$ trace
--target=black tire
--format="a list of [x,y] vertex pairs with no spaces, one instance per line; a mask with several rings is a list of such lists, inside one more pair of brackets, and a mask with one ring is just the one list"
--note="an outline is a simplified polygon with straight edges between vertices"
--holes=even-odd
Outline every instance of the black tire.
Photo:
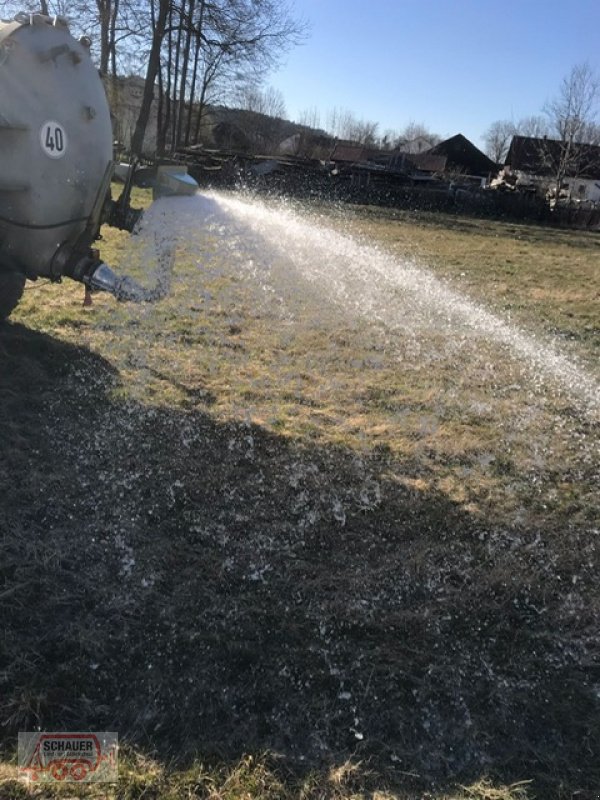
[[25,277],[21,273],[11,271],[7,272],[0,272],[0,322],[6,319],[11,313],[17,305],[23,293],[25,282]]

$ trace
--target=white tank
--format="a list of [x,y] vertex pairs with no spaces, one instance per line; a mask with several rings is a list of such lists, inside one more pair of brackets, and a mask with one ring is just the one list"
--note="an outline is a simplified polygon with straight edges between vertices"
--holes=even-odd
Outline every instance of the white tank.
[[[89,55],[90,41],[85,37],[77,41],[70,34],[66,19],[21,12],[11,22],[0,22],[0,320],[9,315],[21,296],[26,278],[48,277],[58,282],[64,274],[84,283],[91,289],[110,291],[119,299],[140,301],[160,299],[164,292],[163,286],[147,291],[127,277],[121,279],[103,262],[92,246],[103,222],[131,231],[141,213],[129,208],[129,196],[135,165],[131,168],[123,193],[116,203],[110,196],[110,183],[113,172],[111,119],[103,85]],[[178,187],[167,186],[169,193],[188,193],[197,189],[197,184],[180,168],[172,168],[159,176],[160,188],[169,181]]]
[[[31,278],[41,275],[57,278],[62,274],[70,252],[76,246],[89,246],[97,230],[112,171],[112,136],[110,115],[102,83],[89,55],[89,41],[77,41],[70,35],[66,21],[59,17],[54,18],[22,13],[13,22],[0,24],[0,268],[15,270]],[[56,257],[60,248],[63,256]]]

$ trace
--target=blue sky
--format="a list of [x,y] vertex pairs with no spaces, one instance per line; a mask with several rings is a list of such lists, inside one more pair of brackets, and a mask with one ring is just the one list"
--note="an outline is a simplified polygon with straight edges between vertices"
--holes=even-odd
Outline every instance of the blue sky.
[[544,102],[556,94],[562,79],[575,64],[587,61],[600,73],[600,0],[394,0],[295,0],[296,13],[311,24],[308,42],[292,50],[279,70],[268,81],[283,94],[289,119],[298,119],[303,110],[314,107],[320,111],[321,128],[326,126],[328,112],[334,107],[348,109],[361,119],[379,122],[379,134],[390,128],[400,130],[410,121],[421,122],[444,137],[461,132],[481,147],[484,130],[496,119],[517,119],[539,113]]

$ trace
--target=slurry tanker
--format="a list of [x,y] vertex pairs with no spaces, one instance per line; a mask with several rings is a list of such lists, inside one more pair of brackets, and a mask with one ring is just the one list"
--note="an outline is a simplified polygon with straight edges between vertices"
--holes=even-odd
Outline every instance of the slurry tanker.
[[[102,81],[90,57],[90,40],[86,37],[76,40],[70,33],[66,19],[22,12],[9,22],[0,22],[0,320],[7,317],[18,303],[27,280],[43,277],[59,283],[65,275],[93,289],[109,291],[119,299],[139,301],[156,299],[156,293],[145,289],[129,277],[120,277],[101,260],[98,250],[93,247],[103,223],[131,231],[140,215],[129,204],[133,167],[129,172],[121,197],[116,201],[111,198],[110,186],[114,171],[111,118]],[[172,174],[165,177],[171,185],[170,193],[188,193],[198,187],[189,176]],[[179,176],[181,192],[171,188]]]

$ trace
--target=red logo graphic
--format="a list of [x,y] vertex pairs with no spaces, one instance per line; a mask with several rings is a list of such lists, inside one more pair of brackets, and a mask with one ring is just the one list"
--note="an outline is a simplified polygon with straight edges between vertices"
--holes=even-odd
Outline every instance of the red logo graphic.
[[[112,735],[108,744],[105,740],[102,745],[98,734],[91,733],[39,733],[30,735],[35,738],[29,742],[27,758],[20,763],[21,773],[31,781],[86,782],[105,780],[116,780],[116,737]],[[109,768],[100,770],[104,766]]]

